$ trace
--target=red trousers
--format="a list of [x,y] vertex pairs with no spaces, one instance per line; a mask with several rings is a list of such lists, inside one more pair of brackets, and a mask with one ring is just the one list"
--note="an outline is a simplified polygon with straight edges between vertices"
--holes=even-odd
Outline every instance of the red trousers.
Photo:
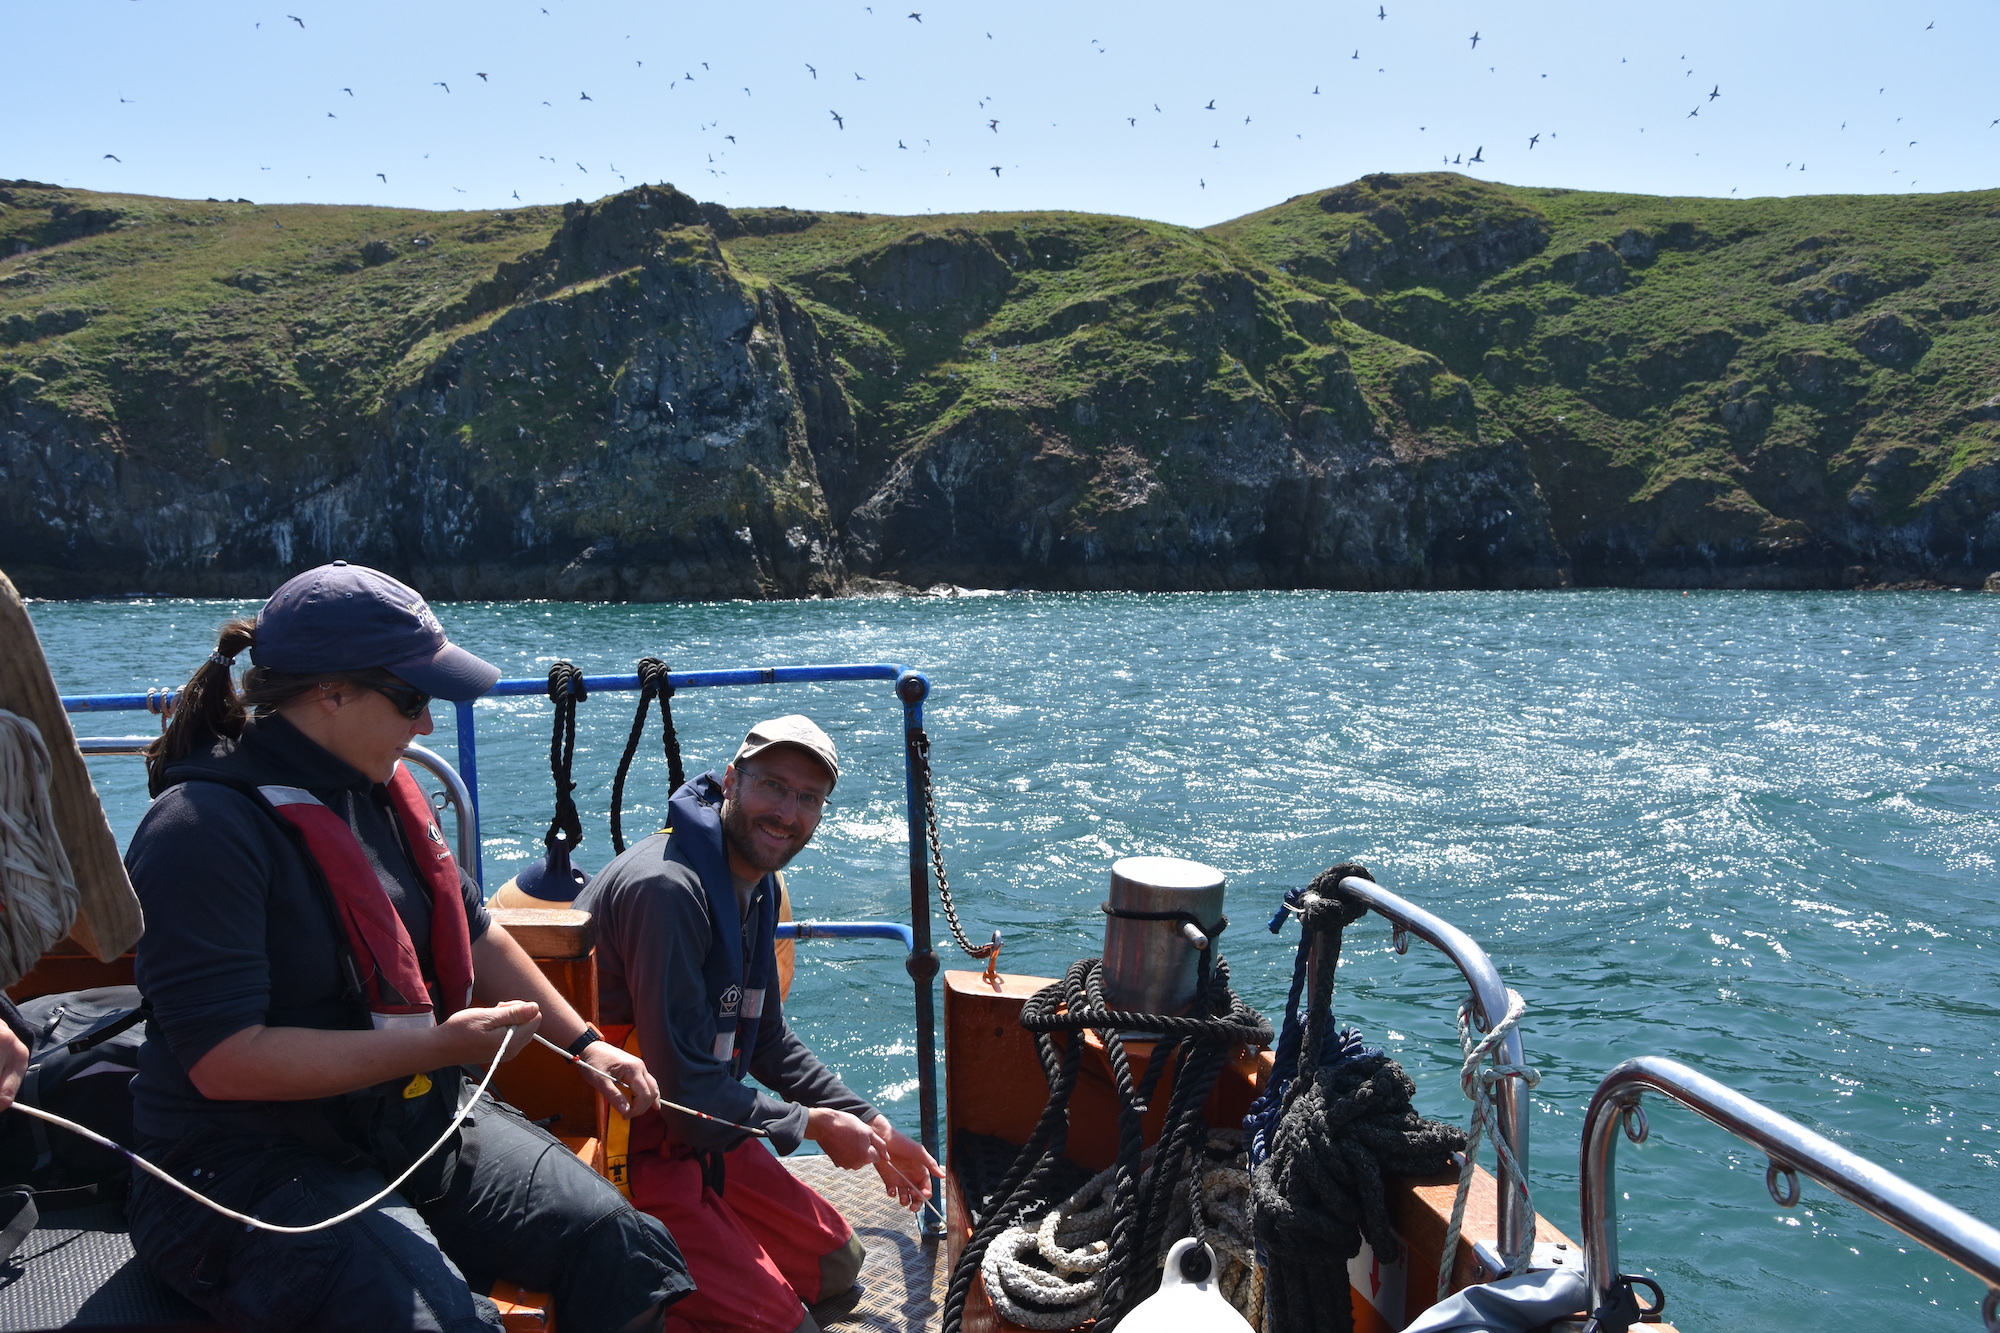
[[702,1162],[674,1143],[643,1151],[635,1142],[629,1165],[632,1204],[664,1223],[678,1244],[697,1291],[668,1308],[665,1333],[793,1333],[805,1315],[802,1306],[836,1293],[821,1293],[821,1260],[846,1246],[854,1232],[835,1207],[789,1172],[773,1154],[752,1138],[724,1154],[723,1189],[719,1195],[705,1183]]

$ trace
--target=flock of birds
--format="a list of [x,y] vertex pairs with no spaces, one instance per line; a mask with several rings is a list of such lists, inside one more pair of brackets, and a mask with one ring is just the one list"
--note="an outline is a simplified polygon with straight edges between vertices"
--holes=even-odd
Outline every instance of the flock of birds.
[[[715,75],[708,62],[700,61],[684,66],[683,73],[664,79],[669,94],[685,83],[690,85],[711,80]],[[705,167],[710,174],[718,177],[728,174],[724,159],[739,144],[736,134],[718,135],[716,150],[708,152]],[[1474,167],[1488,165],[1485,143],[1476,143],[1470,153],[1461,148],[1441,154],[1441,163],[1449,167]],[[1704,96],[1700,94],[1682,119],[1699,121],[1703,111],[1725,96],[1720,82],[1714,82]],[[977,103],[983,119],[983,128],[992,134],[995,144],[1005,142],[1002,116],[985,114],[990,98],[979,98]],[[827,107],[827,122],[835,133],[845,136],[849,127],[849,114],[836,105]],[[1533,153],[1546,141],[1553,143],[1559,137],[1555,130],[1539,130],[1525,136],[1523,151]],[[1191,103],[1202,112],[1225,116],[1234,114],[1222,110],[1217,97]],[[897,152],[926,152],[931,148],[931,139],[918,139],[923,148],[913,150],[907,136],[895,139]],[[804,79],[815,86],[821,82],[822,69],[812,62],[802,62]],[[449,78],[431,79],[429,85],[442,97],[455,97]],[[1490,40],[1482,30],[1475,28],[1466,39],[1468,50],[1477,52],[1482,42]],[[472,70],[470,75],[478,80],[478,87],[495,86],[492,70]],[[1381,1],[1372,17],[1385,25],[1391,18],[1385,0]],[[1142,109],[1139,114],[1122,116],[1126,128],[1136,130],[1146,113]],[[587,88],[578,88],[574,105],[595,103],[595,99]],[[282,17],[303,32],[308,26],[305,17],[288,13]],[[983,168],[998,179],[1008,167],[1004,162],[991,162]],[[924,24],[924,12],[914,9],[903,16],[903,20],[918,25]],[[867,84],[868,78],[858,70],[848,70],[852,84]],[[391,184],[391,177],[385,169],[372,173],[384,188]],[[1211,138],[1210,151],[1223,150],[1222,134],[1204,135]],[[1103,56],[1109,49],[1097,38],[1091,38],[1090,49]],[[606,165],[609,173],[628,185],[625,174],[613,164]],[[338,93],[348,99],[358,99],[352,86],[340,86]],[[720,127],[720,116],[714,121],[701,122],[702,133]],[[588,176],[591,169],[579,160],[571,160],[576,171]],[[1785,164],[1785,171],[1805,171],[1805,161]],[[1355,47],[1347,60],[1356,64],[1362,60],[1362,48]],[[828,71],[828,88],[847,81]],[[556,158],[548,154],[536,154],[538,160],[560,166]],[[102,159],[122,164],[124,160],[115,153],[105,152]],[[1159,102],[1151,102],[1152,114],[1166,115]],[[326,120],[339,120],[339,113],[330,109],[323,112]],[[744,98],[754,97],[753,89],[746,85],[739,87]],[[1207,190],[1205,176],[1196,176],[1197,188]],[[555,100],[540,99],[541,107],[554,109]],[[1246,113],[1240,126],[1250,126],[1254,119]],[[1310,96],[1321,96],[1321,85],[1313,85]],[[635,58],[635,69],[644,70],[645,60]],[[1684,77],[1692,78],[1695,71],[1691,66],[1684,71]],[[1989,128],[2000,127],[2000,117],[1996,117]],[[548,7],[539,7],[541,15],[550,16]],[[519,201],[521,196],[517,188],[510,197]],[[697,76],[693,71],[697,63],[704,74]],[[863,6],[866,13],[873,15],[873,6]],[[462,187],[451,186],[457,193],[467,193]],[[1295,132],[1293,137],[1303,141],[1303,132]],[[1418,126],[1420,132],[1428,132],[1429,126]],[[120,95],[121,104],[133,101]],[[1918,141],[1910,139],[1908,147],[1915,147]],[[986,31],[985,38],[990,41],[994,34]],[[257,21],[254,26],[260,30],[264,23]],[[1925,31],[1936,28],[1933,21]],[[1496,72],[1497,67],[1489,66],[1489,72]],[[1913,186],[1918,182],[1911,180],[1906,185]],[[720,148],[726,142],[731,148]],[[858,172],[867,170],[857,165]]]

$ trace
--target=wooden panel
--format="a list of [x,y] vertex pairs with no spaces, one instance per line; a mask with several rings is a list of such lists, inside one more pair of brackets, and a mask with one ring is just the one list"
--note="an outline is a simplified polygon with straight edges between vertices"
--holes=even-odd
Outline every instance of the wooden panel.
[[489,908],[489,914],[495,922],[503,926],[530,956],[539,960],[583,958],[591,952],[594,936],[590,913],[568,908]]
[[[548,1127],[560,1136],[579,1137],[598,1133],[598,1099],[594,1090],[566,1059],[538,1044],[531,1044],[522,1054],[506,1062],[494,1078],[493,1092],[532,1120],[542,1120],[552,1115],[560,1117]],[[537,964],[554,986],[587,1021],[596,1021],[596,982],[594,956],[536,958]]]
[[57,831],[80,893],[80,914],[72,928],[76,939],[101,961],[111,962],[131,949],[143,931],[143,917],[118,848],[74,736],[28,612],[13,584],[0,572],[0,707],[30,719],[40,731],[51,758],[49,789]]
[[134,957],[130,952],[109,963],[103,963],[66,940],[73,951],[65,953],[50,952],[44,954],[36,966],[7,990],[8,997],[19,1003],[39,996],[113,985],[128,985],[134,983]]

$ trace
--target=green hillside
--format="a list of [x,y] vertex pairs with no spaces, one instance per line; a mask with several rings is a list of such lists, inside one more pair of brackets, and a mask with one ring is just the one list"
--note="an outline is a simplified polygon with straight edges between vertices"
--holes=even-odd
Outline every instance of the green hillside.
[[905,218],[703,206],[668,187],[634,190],[590,204],[465,213],[112,196],[0,181],[0,562],[42,591],[249,587],[313,554],[349,553],[495,595],[802,595],[867,581],[1130,587],[1977,584],[2000,563],[2000,194],[1725,201],[1520,189],[1436,174],[1374,177],[1199,231],[1121,217],[1049,212]]

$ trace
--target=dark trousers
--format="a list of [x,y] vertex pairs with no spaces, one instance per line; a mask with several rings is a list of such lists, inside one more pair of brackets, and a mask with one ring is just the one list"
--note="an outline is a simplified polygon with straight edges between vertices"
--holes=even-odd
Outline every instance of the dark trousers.
[[[557,1323],[573,1333],[613,1333],[694,1290],[681,1254],[664,1226],[632,1206],[556,1139],[504,1105],[483,1097],[472,1116],[473,1133],[441,1198],[419,1205],[396,1195],[338,1227],[303,1235],[279,1235],[234,1223],[137,1171],[128,1210],[135,1249],[159,1278],[239,1333],[300,1330],[317,1333],[487,1333],[501,1327],[491,1303],[473,1298],[501,1278],[551,1294]],[[344,1169],[297,1140],[231,1131],[198,1131],[151,1158],[179,1179],[229,1207],[270,1222],[299,1225],[321,1221],[371,1197],[389,1182],[375,1170]]]

